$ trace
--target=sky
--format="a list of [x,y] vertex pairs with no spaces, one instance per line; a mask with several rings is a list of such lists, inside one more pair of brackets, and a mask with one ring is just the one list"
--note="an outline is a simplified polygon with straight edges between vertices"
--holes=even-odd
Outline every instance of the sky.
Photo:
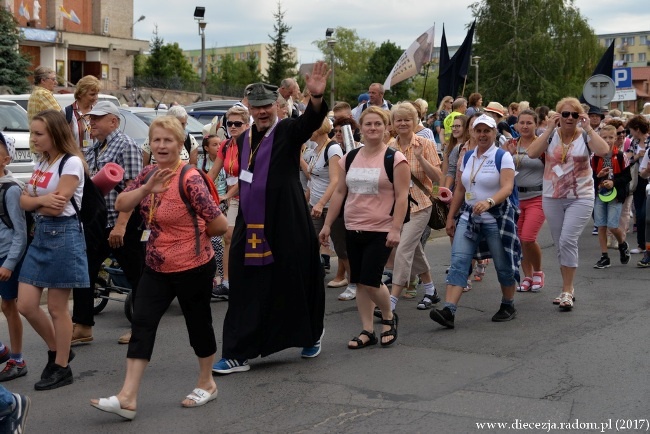
[[[423,32],[435,24],[434,46],[438,47],[444,23],[448,45],[460,45],[472,20],[471,9],[472,0],[281,0],[281,7],[285,11],[284,22],[291,28],[287,36],[287,43],[298,48],[298,63],[311,63],[324,57],[312,42],[325,39],[325,29],[340,27],[356,30],[358,36],[374,42],[378,45],[388,40],[405,49]],[[206,36],[206,48],[263,43],[270,43],[269,34],[275,34],[273,13],[277,10],[277,2],[269,0],[231,0],[227,2],[209,2],[202,0],[191,3],[154,0],[134,0],[134,20],[143,15],[147,18],[134,25],[134,35],[136,39],[151,40],[155,26],[165,43],[177,42],[182,49],[200,49],[201,43],[197,25],[193,17],[195,6],[205,6]],[[626,0],[619,2],[608,0],[575,0],[575,4],[597,34],[645,31],[650,31],[650,10],[647,6],[649,0]]]

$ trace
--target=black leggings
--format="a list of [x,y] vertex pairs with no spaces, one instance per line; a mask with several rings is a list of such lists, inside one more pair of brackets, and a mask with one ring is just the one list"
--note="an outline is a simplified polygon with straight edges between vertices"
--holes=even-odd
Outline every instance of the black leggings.
[[196,268],[180,272],[168,273],[160,273],[146,267],[141,277],[136,295],[132,324],[132,336],[128,346],[127,358],[151,360],[158,325],[163,315],[173,300],[177,297],[184,316],[190,340],[190,344],[198,357],[203,358],[215,354],[217,349],[212,320],[210,303],[211,299],[212,282],[216,271],[216,263],[213,257],[209,262]]

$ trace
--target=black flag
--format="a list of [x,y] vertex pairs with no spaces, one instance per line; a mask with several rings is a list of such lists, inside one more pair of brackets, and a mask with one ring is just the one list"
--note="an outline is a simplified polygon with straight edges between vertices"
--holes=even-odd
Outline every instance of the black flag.
[[443,55],[449,60],[449,56],[443,26],[443,38],[441,42],[440,67],[438,79],[439,79],[438,88],[438,99],[437,104],[439,105],[443,98],[448,95],[454,98],[457,96],[458,90],[461,85],[465,80],[469,70],[475,26],[475,20],[471,26],[461,46],[451,59],[443,66]]
[[[615,38],[611,44],[605,52],[598,63],[593,72],[592,75],[604,75],[613,79],[614,50],[615,46]],[[587,103],[582,94],[579,99],[581,103]]]

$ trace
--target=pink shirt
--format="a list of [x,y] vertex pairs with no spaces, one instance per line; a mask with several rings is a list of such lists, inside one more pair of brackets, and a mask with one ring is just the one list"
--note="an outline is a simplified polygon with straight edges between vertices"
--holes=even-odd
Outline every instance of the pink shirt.
[[[387,175],[384,166],[384,152],[380,152],[376,155],[369,158],[364,157],[364,153],[361,149],[356,155],[346,175],[346,182],[348,193],[345,205],[344,217],[346,229],[351,230],[382,232],[389,232],[392,227],[393,218],[390,214],[394,201],[394,188]],[[406,157],[399,151],[394,156],[394,167],[401,163],[406,161]],[[348,153],[338,162],[345,171],[345,163]]]

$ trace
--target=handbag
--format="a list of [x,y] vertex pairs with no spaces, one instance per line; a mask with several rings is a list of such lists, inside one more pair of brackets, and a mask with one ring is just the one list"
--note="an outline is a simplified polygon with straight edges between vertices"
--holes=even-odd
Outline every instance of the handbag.
[[411,179],[413,183],[423,191],[432,202],[432,211],[429,220],[428,225],[431,229],[440,230],[445,228],[448,214],[448,206],[438,198],[432,195],[420,181],[411,173]]

